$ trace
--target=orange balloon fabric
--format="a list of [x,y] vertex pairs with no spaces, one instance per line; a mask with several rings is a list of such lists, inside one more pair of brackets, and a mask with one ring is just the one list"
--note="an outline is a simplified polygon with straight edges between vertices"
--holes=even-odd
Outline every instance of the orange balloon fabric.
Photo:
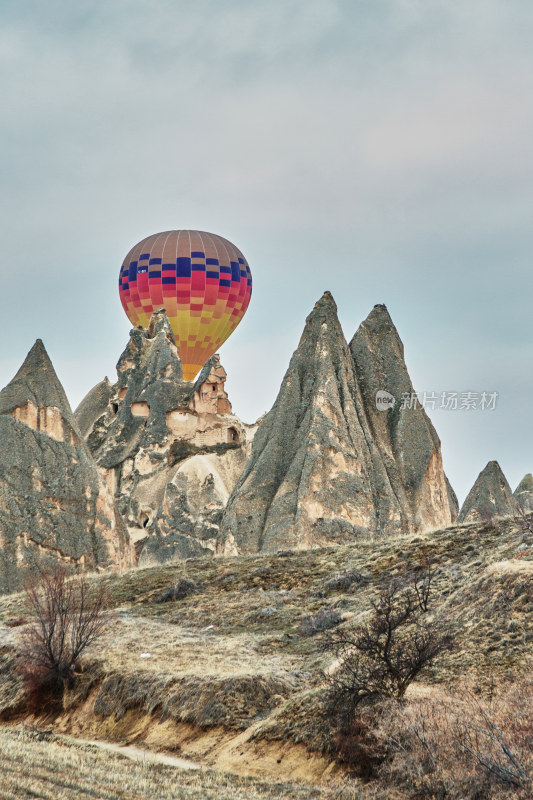
[[144,239],[129,251],[120,270],[119,283],[120,298],[126,314],[134,326],[148,327],[152,313],[159,308],[164,307],[176,339],[182,363],[185,380],[193,380],[205,363],[231,334],[246,312],[252,294],[252,278],[250,268],[241,252],[231,242],[216,234],[191,230],[175,230],[155,234]]

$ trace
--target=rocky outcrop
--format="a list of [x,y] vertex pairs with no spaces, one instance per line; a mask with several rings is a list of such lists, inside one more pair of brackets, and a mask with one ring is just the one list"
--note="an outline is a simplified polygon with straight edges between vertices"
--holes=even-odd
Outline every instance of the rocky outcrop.
[[60,563],[72,570],[131,566],[134,559],[128,536],[117,513],[112,496],[102,479],[77,426],[65,394],[41,340],[37,340],[15,377],[0,393],[0,561],[0,592],[8,592],[19,588],[28,570],[47,567]]
[[452,523],[456,521],[460,509],[458,499],[447,477],[446,478],[446,483],[448,499],[448,503],[450,511]]
[[[440,440],[424,409],[418,400],[405,363],[403,344],[385,306],[377,304],[357,331],[349,345],[371,435],[381,457],[393,492],[398,501],[402,517],[402,529],[415,531],[436,529],[450,525],[457,516],[457,500],[443,470]],[[393,398],[395,402],[387,408],[380,407],[379,398],[380,392]]]
[[528,514],[533,513],[533,475],[528,472],[520,482],[513,495],[522,513]]
[[223,553],[268,551],[284,547],[310,547],[314,545],[346,541],[377,528],[378,522],[370,481],[372,459],[354,401],[356,390],[352,360],[338,321],[333,297],[328,293],[321,298],[308,318],[299,346],[293,355],[273,408],[264,418],[256,433],[251,456],[229,500],[223,519],[219,550]]
[[165,313],[161,310],[153,314],[148,331],[132,329],[128,344],[117,365],[118,380],[113,386],[104,381],[97,385],[82,402],[76,412],[92,453],[111,491],[115,495],[120,512],[140,555],[140,564],[144,565],[213,552],[221,514],[234,483],[245,463],[253,429],[243,424],[233,413],[225,388],[226,375],[217,354],[207,362],[195,383],[184,381],[180,359],[173,333]]
[[509,485],[497,461],[490,461],[478,477],[464,503],[457,519],[457,523],[491,523],[496,520],[515,516],[518,512],[518,505],[513,495]]
[[112,386],[107,377],[94,387],[84,399],[80,405],[76,410],[75,415],[79,430],[85,439],[92,431],[95,422],[105,413],[110,402],[113,390]]
[[68,400],[47,354],[42,340],[38,339],[28,354],[24,362],[14,378],[0,393],[0,414],[8,415],[29,427],[45,434],[57,441],[76,444],[79,438]]
[[[223,516],[217,552],[228,553],[270,551],[283,547],[303,548],[352,541],[358,537],[415,531],[448,525],[452,518],[449,501],[453,501],[443,472],[439,441],[426,415],[418,413],[411,419],[401,419],[410,412],[397,407],[376,411],[376,389],[413,390],[403,360],[403,348],[384,306],[377,307],[357,333],[349,349],[343,335],[332,296],[326,292],[308,318],[300,343],[292,358],[274,406],[262,420],[253,441],[252,454],[231,495]],[[413,445],[408,442],[410,436],[416,437]]]
[[200,555],[210,554],[214,551],[223,512],[231,491],[246,463],[248,452],[246,445],[227,450],[194,455],[184,460],[176,470],[165,488],[162,500],[153,523],[153,532],[145,541],[139,560],[139,566],[148,566]]

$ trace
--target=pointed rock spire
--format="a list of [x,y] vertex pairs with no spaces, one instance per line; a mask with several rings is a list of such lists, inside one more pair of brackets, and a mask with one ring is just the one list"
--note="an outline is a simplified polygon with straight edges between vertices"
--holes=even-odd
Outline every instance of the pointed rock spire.
[[154,339],[162,332],[171,343],[176,346],[176,342],[174,334],[165,310],[163,307],[158,309],[152,314],[149,325],[147,334],[147,338]]
[[0,414],[8,414],[32,428],[44,432],[59,441],[81,442],[82,438],[64,390],[42,341],[38,339],[30,350],[18,372],[10,382],[0,393]]
[[478,476],[461,509],[457,522],[461,524],[466,523],[491,522],[497,519],[512,517],[518,513],[518,505],[512,493],[508,483],[497,461],[490,461]]
[[[415,531],[433,529],[449,526],[457,515],[457,501],[443,471],[440,440],[424,409],[418,402],[404,359],[404,347],[385,305],[376,305],[359,328],[350,343],[354,366],[373,440],[378,448],[394,493],[398,500],[409,529]],[[408,398],[409,402],[402,408],[402,398]],[[382,402],[386,398],[392,405]]]
[[[148,330],[133,329],[126,347],[117,364],[118,381],[110,387],[104,381],[90,392],[77,410],[76,415],[83,427],[87,444],[107,482],[113,489],[121,515],[144,563],[154,563],[154,559],[177,559],[213,551],[222,509],[247,456],[247,427],[231,413],[231,406],[224,388],[226,373],[216,354],[205,365],[196,383],[185,381],[174,336],[164,309],[159,309],[152,316]],[[198,460],[197,469],[188,469],[194,458]]]
[[458,499],[455,492],[452,487],[447,477],[445,475],[448,498],[449,506],[451,515],[452,523],[455,522],[459,513],[459,506]]
[[27,573],[38,568],[48,568],[60,563],[73,570],[84,568],[132,566],[134,558],[128,536],[117,513],[112,495],[103,481],[76,424],[63,388],[42,343],[38,339],[15,377],[0,394],[0,554],[0,592],[12,591],[19,588]]
[[533,475],[528,472],[520,482],[513,495],[518,504],[519,507],[522,512],[528,514],[533,512]]
[[[351,541],[357,536],[379,528],[371,477],[374,466],[372,449],[365,434],[355,399],[357,392],[352,360],[337,317],[336,304],[327,291],[317,303],[308,318],[298,347],[293,355],[272,410],[264,417],[254,438],[252,454],[230,498],[223,518],[219,548],[221,552],[253,552],[289,546],[304,548],[330,543]],[[389,487],[381,487],[393,503]]]
[[206,363],[202,369],[194,385],[194,406],[196,411],[202,411],[220,414],[232,414],[232,407],[225,389],[225,382],[227,377],[227,373],[221,363],[219,354],[214,354]]
[[57,408],[68,422],[73,424],[72,413],[68,400],[43,343],[41,339],[37,339],[17,373],[7,386],[0,393],[0,414],[12,413],[15,409],[23,407],[30,403],[37,408]]
[[96,410],[95,395],[102,400],[101,414],[91,421],[91,425],[87,432],[89,446],[99,465],[109,469],[115,467],[140,448],[163,441],[167,435],[167,414],[176,408],[188,409],[193,393],[193,385],[183,381],[183,371],[173,333],[164,308],[153,313],[147,332],[141,329],[132,329],[128,343],[117,364],[118,381],[110,390],[107,402],[103,402],[105,393],[95,387],[86,397],[75,413],[79,419],[88,414],[88,408],[92,406]]

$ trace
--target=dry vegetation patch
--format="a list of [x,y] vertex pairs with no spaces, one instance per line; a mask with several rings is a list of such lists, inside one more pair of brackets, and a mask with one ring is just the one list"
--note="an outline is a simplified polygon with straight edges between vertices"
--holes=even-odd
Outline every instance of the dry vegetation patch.
[[509,796],[530,799],[533,787],[533,684],[530,678],[506,684],[492,684],[484,693],[478,686],[465,684],[456,688],[453,694],[440,690],[434,690],[424,695],[414,695],[403,705],[389,704],[382,714],[375,733],[389,752],[381,770],[381,777],[384,782],[412,791],[420,798],[497,798]]
[[367,795],[349,787],[328,788],[277,782],[269,782],[206,770],[191,772],[148,761],[134,762],[120,755],[103,751],[93,746],[77,744],[74,740],[29,729],[0,727],[0,797],[4,800],[20,800],[37,797],[46,800],[78,800],[85,797],[101,800],[325,800],[380,797],[373,792]]
[[444,663],[441,675],[447,672],[458,674],[470,672],[479,676],[483,673],[490,674],[496,669],[509,679],[518,671],[522,670],[524,661],[533,650],[533,562],[513,561],[495,562],[469,581],[465,581],[443,605],[443,612],[450,619],[450,626],[460,645],[458,651]]
[[295,682],[284,678],[266,675],[218,677],[214,676],[185,676],[177,678],[171,675],[155,675],[151,673],[138,672],[127,675],[113,675],[106,677],[101,685],[94,704],[95,713],[104,717],[112,715],[119,721],[129,709],[138,709],[149,714],[156,714],[161,721],[168,719],[195,724],[201,728],[219,726],[244,729],[269,713],[273,708],[295,691]]
[[[181,564],[90,577],[94,585],[106,587],[115,616],[113,626],[90,652],[87,663],[100,662],[90,697],[91,708],[107,719],[122,716],[123,727],[136,712],[193,726],[222,726],[235,732],[248,731],[250,742],[293,742],[319,753],[330,753],[334,731],[323,711],[322,671],[329,670],[333,657],[322,648],[330,622],[340,633],[365,622],[378,593],[394,578],[416,575],[428,562],[432,563],[434,604],[427,614],[441,617],[456,641],[456,649],[423,678],[426,684],[453,687],[467,675],[481,686],[521,677],[533,648],[533,550],[519,524],[509,521],[496,525],[460,526],[423,535],[389,538],[315,550],[223,559],[191,559]],[[13,714],[20,706],[20,688],[13,670],[13,648],[26,622],[19,595],[0,596],[0,713]],[[70,715],[75,714],[76,702],[90,704],[81,684],[78,696],[69,693]]]

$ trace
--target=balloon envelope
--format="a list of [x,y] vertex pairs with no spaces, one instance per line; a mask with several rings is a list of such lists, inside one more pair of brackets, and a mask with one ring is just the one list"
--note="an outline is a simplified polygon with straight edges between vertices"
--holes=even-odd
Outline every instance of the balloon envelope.
[[176,339],[186,380],[192,380],[207,361],[230,335],[242,319],[251,298],[252,280],[250,269],[242,253],[229,241],[215,234],[190,230],[177,230],[159,233],[145,238],[129,251],[120,270],[119,283],[120,299],[127,315],[133,325],[148,328],[151,315],[156,309],[164,307]]

